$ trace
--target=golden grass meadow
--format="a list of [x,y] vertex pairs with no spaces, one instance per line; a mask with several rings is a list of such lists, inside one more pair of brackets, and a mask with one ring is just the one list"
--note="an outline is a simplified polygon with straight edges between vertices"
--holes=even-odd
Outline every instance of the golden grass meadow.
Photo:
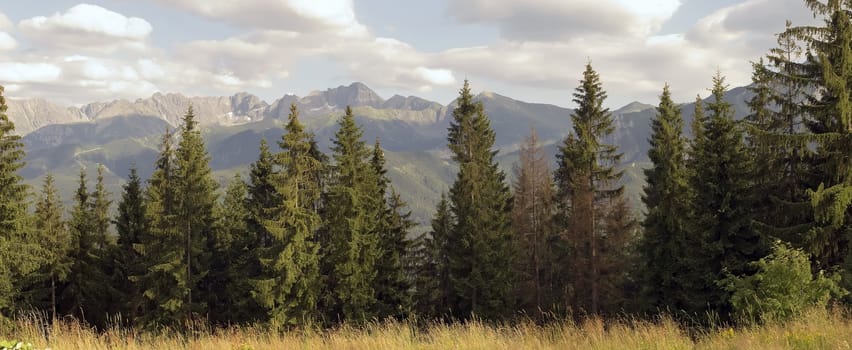
[[635,320],[607,321],[592,319],[578,323],[567,321],[538,325],[531,322],[523,322],[510,325],[498,325],[481,323],[416,325],[411,322],[377,322],[358,327],[342,326],[330,330],[314,331],[271,332],[261,328],[243,327],[219,329],[207,329],[199,327],[180,333],[164,330],[157,334],[137,332],[125,329],[115,329],[99,332],[72,321],[62,321],[47,327],[36,318],[21,319],[0,333],[0,338],[32,344],[32,349],[233,349],[237,350],[284,349],[517,349],[852,349],[852,320],[838,312],[823,312],[815,311],[790,322],[738,328],[716,327],[691,334],[670,319],[662,318],[652,322]]

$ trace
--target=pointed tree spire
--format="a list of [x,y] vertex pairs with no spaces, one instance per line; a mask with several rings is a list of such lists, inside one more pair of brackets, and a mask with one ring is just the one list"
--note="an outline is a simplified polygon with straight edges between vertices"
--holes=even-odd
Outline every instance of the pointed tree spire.
[[685,296],[680,283],[690,268],[684,253],[689,244],[687,233],[689,209],[689,187],[687,183],[688,178],[684,164],[686,159],[686,141],[682,134],[684,125],[680,109],[672,100],[669,85],[666,84],[663,89],[655,118],[651,122],[652,133],[649,141],[651,146],[647,154],[654,166],[644,171],[646,182],[642,199],[647,211],[643,224],[644,232],[637,248],[643,264],[639,271],[642,287],[640,293],[641,301],[646,311],[676,311],[684,308]]

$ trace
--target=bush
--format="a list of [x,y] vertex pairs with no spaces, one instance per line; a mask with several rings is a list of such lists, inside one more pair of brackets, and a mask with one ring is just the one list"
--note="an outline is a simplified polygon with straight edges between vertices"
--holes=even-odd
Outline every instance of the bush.
[[836,273],[826,276],[821,270],[815,277],[812,272],[808,255],[799,249],[794,249],[783,243],[777,242],[773,244],[771,255],[752,263],[758,270],[753,276],[735,276],[731,275],[719,282],[726,290],[732,293],[730,300],[737,319],[748,323],[774,321],[783,322],[795,317],[812,308],[819,308],[824,310],[832,297],[840,298],[848,293],[838,285],[840,277]]
[[14,341],[0,340],[0,350],[34,350],[33,344]]

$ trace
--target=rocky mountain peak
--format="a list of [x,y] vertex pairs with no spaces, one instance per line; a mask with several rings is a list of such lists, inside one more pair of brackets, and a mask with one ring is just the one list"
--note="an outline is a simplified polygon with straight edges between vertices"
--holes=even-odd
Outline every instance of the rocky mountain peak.
[[308,96],[302,99],[301,103],[307,108],[312,109],[319,109],[323,108],[336,109],[341,109],[347,106],[355,107],[368,106],[380,109],[385,100],[364,84],[359,82],[355,82],[347,86],[340,86],[322,91],[317,91],[313,92]]

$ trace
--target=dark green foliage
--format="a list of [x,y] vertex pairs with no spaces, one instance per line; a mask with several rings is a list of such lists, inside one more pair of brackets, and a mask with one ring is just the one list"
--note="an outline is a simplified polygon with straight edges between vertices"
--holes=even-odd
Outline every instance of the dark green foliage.
[[414,311],[416,315],[429,318],[442,318],[450,315],[452,309],[451,302],[453,294],[449,278],[449,236],[454,223],[446,194],[443,193],[431,223],[431,231],[420,236],[413,244],[411,258],[411,270],[415,277],[414,286]]
[[645,311],[661,310],[673,312],[684,308],[689,299],[684,293],[681,280],[689,271],[690,267],[686,260],[685,254],[688,248],[690,239],[687,235],[689,209],[690,189],[687,182],[688,176],[685,168],[686,152],[686,141],[682,134],[684,123],[679,107],[672,101],[669,86],[665,85],[657,109],[657,115],[652,121],[652,134],[649,141],[651,145],[648,155],[653,164],[651,168],[644,171],[646,182],[642,199],[647,211],[643,223],[644,233],[638,247],[642,265],[639,272],[642,289],[640,294]]
[[104,271],[106,251],[105,247],[106,237],[105,228],[102,224],[99,210],[109,207],[100,174],[96,191],[88,193],[85,170],[81,169],[79,179],[79,186],[74,197],[75,203],[71,211],[71,220],[68,225],[71,233],[71,246],[69,252],[69,257],[72,262],[68,276],[68,280],[60,296],[58,309],[60,313],[73,316],[79,319],[101,327],[105,326],[109,310],[105,300],[109,300],[111,287]]
[[160,154],[146,192],[146,216],[149,222],[149,234],[144,236],[139,249],[144,257],[146,271],[140,280],[146,302],[144,314],[140,318],[141,323],[149,328],[159,325],[175,325],[188,316],[185,304],[186,296],[189,287],[186,278],[183,254],[185,243],[180,232],[177,228],[177,202],[176,194],[177,180],[175,177],[173,136],[167,129],[162,141]]
[[18,172],[24,165],[23,160],[25,156],[19,136],[14,134],[15,127],[6,114],[7,106],[3,87],[0,85],[0,319],[9,315],[15,306],[14,301],[17,297],[19,287],[15,285],[19,279],[37,269],[41,263],[39,257],[37,243],[26,238],[31,230],[31,222],[27,212],[28,189]]
[[574,310],[596,314],[603,312],[616,312],[622,307],[624,272],[618,267],[627,261],[627,248],[634,234],[632,220],[624,209],[623,186],[619,184],[623,172],[617,169],[622,155],[615,146],[604,142],[614,131],[612,115],[603,105],[606,95],[602,87],[599,75],[587,63],[580,86],[575,89],[574,100],[578,107],[572,115],[573,131],[561,145],[557,155],[558,167],[555,173],[557,188],[557,219],[562,229],[559,255],[566,258],[560,262],[564,268],[560,273],[560,284],[557,288],[562,294],[566,306]]
[[267,140],[261,140],[258,159],[250,165],[248,189],[248,198],[246,204],[250,214],[248,221],[247,228],[249,231],[256,235],[256,243],[257,247],[268,247],[271,243],[271,237],[264,225],[267,220],[271,220],[274,211],[271,209],[277,206],[281,199],[275,188],[273,181],[275,159],[268,146]]
[[813,275],[808,255],[779,241],[774,244],[770,255],[752,263],[757,271],[754,275],[741,277],[730,275],[719,283],[732,294],[731,301],[737,319],[746,323],[788,321],[814,308],[825,309],[830,299],[844,296],[849,293],[838,286],[840,276],[836,275],[825,276],[822,270]]
[[146,272],[142,245],[149,234],[149,220],[146,216],[146,206],[142,182],[137,173],[137,169],[134,165],[130,170],[129,181],[123,186],[124,190],[118,206],[118,212],[114,222],[118,236],[114,256],[114,267],[112,273],[112,279],[118,294],[120,307],[118,311],[128,322],[133,323],[145,311],[143,307],[145,301],[142,295],[142,287],[139,280]]
[[73,262],[68,254],[72,244],[70,235],[62,217],[64,209],[55,185],[53,176],[49,173],[45,178],[43,187],[35,208],[35,228],[33,236],[42,247],[43,259],[41,267],[36,271],[26,276],[21,303],[39,310],[45,310],[53,321],[59,316],[57,312],[57,298],[68,277]]
[[323,271],[328,274],[326,287],[329,292],[324,296],[328,319],[343,319],[358,322],[370,319],[375,316],[376,292],[374,282],[376,278],[376,264],[381,255],[377,232],[379,221],[378,211],[384,199],[375,196],[378,191],[376,176],[369,162],[370,151],[361,139],[363,132],[356,124],[351,108],[347,108],[346,113],[339,123],[340,128],[335,135],[332,148],[334,164],[324,210],[327,238],[323,243]]
[[789,101],[784,105],[792,105],[791,111],[803,113],[808,134],[792,145],[807,143],[814,152],[808,159],[808,195],[813,208],[814,224],[802,237],[801,244],[813,257],[816,267],[822,269],[843,269],[843,286],[849,288],[852,284],[852,249],[848,248],[852,236],[852,224],[850,207],[852,195],[852,162],[847,155],[852,147],[852,71],[849,66],[852,61],[852,4],[846,1],[829,1],[805,0],[815,17],[824,21],[823,25],[802,27],[789,27],[779,36],[782,41],[782,50],[775,52],[784,54],[785,40],[797,43],[806,49],[803,62],[794,62],[783,58],[771,58],[780,73],[775,77],[784,85],[805,88],[804,97]]
[[271,213],[271,219],[264,221],[265,230],[270,234],[270,244],[263,251],[260,261],[263,267],[263,278],[255,283],[254,294],[259,304],[266,309],[271,323],[275,327],[303,326],[312,323],[318,316],[317,307],[321,291],[319,246],[315,235],[322,221],[315,207],[321,196],[321,187],[318,180],[323,164],[312,155],[312,135],[306,132],[298,117],[298,112],[295,105],[291,105],[286,132],[279,143],[282,151],[275,156],[275,163],[282,169],[270,179],[280,201],[266,213]]
[[213,240],[215,219],[213,211],[217,200],[216,192],[218,185],[212,177],[209,164],[210,158],[207,152],[191,106],[184,117],[180,132],[180,141],[175,151],[176,209],[176,228],[183,236],[184,257],[186,276],[186,318],[206,314],[207,308],[205,304],[208,295],[220,286],[204,280],[209,271],[211,239]]
[[413,280],[412,276],[407,275],[406,267],[408,255],[412,248],[412,243],[407,237],[410,230],[414,225],[410,218],[411,212],[406,209],[406,204],[392,187],[384,211],[379,233],[379,248],[381,252],[381,256],[376,267],[377,272],[376,287],[376,313],[378,318],[385,318],[392,317],[400,320],[407,316],[412,309],[413,304],[411,292]]
[[717,287],[716,282],[727,275],[742,276],[753,274],[755,270],[750,263],[764,257],[767,253],[765,241],[753,226],[754,208],[750,195],[750,161],[743,142],[743,133],[733,118],[731,106],[723,100],[725,89],[724,78],[718,74],[713,78],[712,101],[706,105],[709,115],[704,126],[704,137],[698,140],[694,148],[690,184],[695,192],[691,205],[692,213],[690,235],[691,256],[695,258],[691,272],[697,272],[695,280],[686,280],[689,296],[695,301],[684,309],[690,312],[702,312],[707,309],[716,311],[724,318],[730,313],[729,293]]
[[209,247],[212,254],[207,282],[216,287],[211,289],[207,298],[209,309],[208,319],[217,324],[247,324],[258,320],[261,313],[260,306],[253,300],[251,274],[257,270],[255,257],[256,237],[247,227],[249,213],[246,206],[247,188],[238,173],[228,184],[222,203],[216,206],[217,225]]
[[453,293],[453,315],[460,318],[475,316],[490,319],[508,316],[514,309],[514,287],[515,279],[513,268],[515,262],[514,237],[511,228],[510,212],[512,197],[503,172],[499,168],[494,158],[498,151],[493,150],[495,137],[488,118],[481,103],[474,103],[468,82],[466,81],[460,93],[449,129],[448,146],[460,168],[455,181],[451,188],[449,197],[455,222],[448,237],[449,275]]

